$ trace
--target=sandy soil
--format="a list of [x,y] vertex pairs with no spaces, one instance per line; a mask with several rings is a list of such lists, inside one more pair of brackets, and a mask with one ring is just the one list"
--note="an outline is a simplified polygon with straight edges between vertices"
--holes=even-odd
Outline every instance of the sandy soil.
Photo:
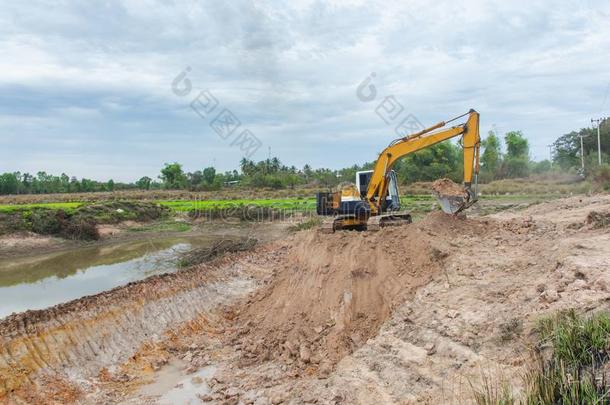
[[234,254],[176,274],[157,277],[46,310],[14,315],[0,323],[0,399],[8,403],[255,403],[390,404],[467,402],[484,376],[502,379],[519,387],[523,366],[528,358],[532,324],[543,315],[571,307],[584,312],[606,309],[610,298],[610,228],[586,220],[590,212],[610,213],[610,196],[568,198],[481,218],[458,218],[435,212],[409,227],[382,230],[378,233],[338,232],[329,236],[313,230],[300,232],[285,240],[272,242],[252,252]]
[[464,188],[461,184],[458,184],[449,179],[443,178],[437,180],[432,183],[431,188],[433,190],[439,194],[442,195],[461,197],[465,197],[466,195]]
[[47,250],[64,245],[63,239],[47,236],[40,235],[29,232],[27,233],[20,233],[0,236],[0,258],[14,255],[17,252],[30,252],[37,250]]

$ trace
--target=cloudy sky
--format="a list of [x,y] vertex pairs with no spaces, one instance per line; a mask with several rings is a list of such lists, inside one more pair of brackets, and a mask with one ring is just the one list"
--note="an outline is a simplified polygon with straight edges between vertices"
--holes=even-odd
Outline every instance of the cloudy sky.
[[[246,152],[234,141],[246,129],[262,143],[250,158],[261,161],[270,153],[289,165],[337,168],[376,159],[376,154],[395,137],[395,124],[410,114],[427,126],[475,108],[481,113],[482,132],[520,130],[530,139],[532,159],[548,157],[548,144],[564,133],[590,125],[590,118],[610,114],[610,3],[606,1],[355,1],[153,1],[8,1],[0,4],[0,171],[46,171],[99,179],[134,180],[145,174],[155,178],[164,162],[180,161],[188,171],[214,165],[221,170],[235,169]],[[224,108],[242,123],[232,134],[217,134],[209,124]],[[379,104],[392,95],[404,108],[391,126],[375,113]],[[204,91],[214,97],[215,109],[202,117],[191,108],[191,101]],[[371,102],[358,99],[357,87],[372,73],[377,96]],[[186,82],[175,78],[188,67]]]

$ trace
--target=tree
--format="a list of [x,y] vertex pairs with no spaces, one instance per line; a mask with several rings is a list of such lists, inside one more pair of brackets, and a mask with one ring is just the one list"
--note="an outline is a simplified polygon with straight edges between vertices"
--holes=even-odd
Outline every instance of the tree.
[[311,167],[309,164],[305,164],[302,171],[304,176],[305,176],[305,181],[308,182],[311,178],[313,174],[313,172]]
[[60,182],[61,184],[59,192],[70,192],[70,178],[67,174],[63,173],[62,173],[60,177]]
[[553,144],[554,152],[553,161],[564,170],[580,165],[580,145],[579,132],[573,131],[560,137]]
[[481,157],[481,176],[486,181],[490,181],[495,179],[498,173],[500,167],[501,161],[500,141],[496,135],[490,130],[487,137],[482,143],[484,148],[484,151]]
[[79,182],[77,178],[73,176],[70,181],[70,188],[72,192],[78,192],[82,191],[80,182]]
[[95,181],[84,178],[82,179],[81,180],[81,190],[85,192],[91,192],[95,191],[96,186]]
[[106,186],[106,190],[109,191],[114,191],[115,185],[114,181],[111,179],[107,182]]
[[257,168],[253,161],[244,158],[240,161],[240,168],[243,174],[247,176],[251,176],[255,174]]
[[213,185],[216,175],[216,171],[214,167],[208,167],[203,170],[203,181],[208,185]]
[[0,176],[0,194],[16,194],[18,190],[19,182],[15,173],[5,173]]
[[534,174],[539,174],[550,171],[551,169],[551,162],[548,160],[543,160],[539,162],[533,162],[531,165],[531,169]]
[[136,186],[140,189],[145,190],[149,190],[151,185],[152,180],[151,178],[147,176],[143,176],[137,181],[136,182]]
[[507,151],[507,158],[516,157],[528,157],[529,153],[529,144],[527,139],[523,135],[521,131],[511,131],[505,134],[505,140]]
[[163,182],[164,188],[169,189],[178,189],[186,187],[187,181],[186,175],[184,173],[181,164],[175,162],[173,163],[166,163],[164,168],[161,170],[161,174],[159,177]]
[[[591,159],[594,165],[597,166],[597,128],[583,128],[578,131],[573,131],[563,135],[556,140],[553,145],[555,152],[553,158],[554,163],[565,170],[580,167],[581,163],[581,137],[582,137],[585,161],[588,161],[590,156],[594,155],[596,159]],[[606,119],[600,125],[600,132],[602,155],[610,155],[610,120]],[[585,164],[586,171],[590,171],[593,167],[589,165]]]
[[507,152],[503,164],[502,170],[504,177],[512,178],[521,177],[527,177],[529,174],[529,144],[527,139],[523,135],[521,131],[511,131],[505,134],[505,141]]
[[199,189],[203,182],[203,175],[202,171],[198,170],[197,171],[190,173],[187,174],[188,181],[190,185],[190,190],[195,190]]

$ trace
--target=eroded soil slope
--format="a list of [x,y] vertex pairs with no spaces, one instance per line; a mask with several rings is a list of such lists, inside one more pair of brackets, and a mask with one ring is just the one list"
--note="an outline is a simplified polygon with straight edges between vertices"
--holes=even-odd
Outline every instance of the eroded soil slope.
[[[473,219],[457,218],[436,212],[409,227],[385,229],[376,233],[343,232],[327,235],[314,230],[301,232],[281,242],[274,242],[252,252],[235,254],[176,274],[155,278],[47,310],[16,315],[0,323],[0,397],[9,402],[153,403],[166,401],[163,391],[184,389],[194,402],[233,403],[406,403],[468,400],[482,374],[497,375],[517,385],[526,358],[531,325],[543,314],[572,306],[582,311],[602,309],[610,296],[610,235],[607,226],[586,222],[589,212],[610,213],[610,196],[564,199],[501,215]],[[173,367],[192,382],[170,385],[167,370]],[[211,375],[193,374],[205,367]]]

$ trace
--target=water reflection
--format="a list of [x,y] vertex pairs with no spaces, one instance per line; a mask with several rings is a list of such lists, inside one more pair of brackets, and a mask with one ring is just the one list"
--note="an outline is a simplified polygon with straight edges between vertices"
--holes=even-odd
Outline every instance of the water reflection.
[[176,238],[144,241],[97,247],[90,247],[33,258],[0,261],[0,319],[14,312],[19,312],[31,309],[41,309],[87,295],[94,294],[157,274],[176,271],[180,253],[188,250],[194,246],[205,246],[215,241],[213,237],[200,237]]

